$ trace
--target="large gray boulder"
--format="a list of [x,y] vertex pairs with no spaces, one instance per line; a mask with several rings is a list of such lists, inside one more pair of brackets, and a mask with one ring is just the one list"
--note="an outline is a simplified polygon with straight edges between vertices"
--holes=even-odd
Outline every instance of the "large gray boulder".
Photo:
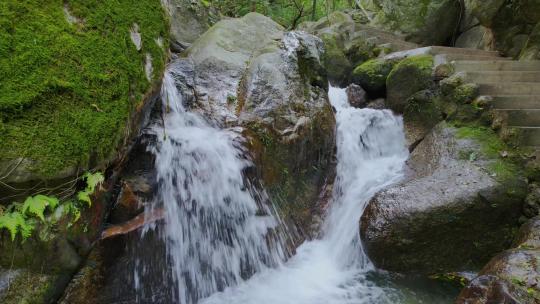
[[169,13],[170,21],[170,34],[171,40],[170,42],[172,51],[180,52],[186,49],[206,31],[208,30],[213,23],[218,18],[218,14],[212,10],[211,6],[205,5],[201,0],[168,0],[162,1],[165,5],[165,9]]
[[211,28],[186,51],[186,58],[179,60],[191,66],[192,77],[193,97],[193,107],[205,113],[221,126],[243,126],[249,150],[252,154],[259,175],[274,202],[278,203],[286,218],[291,220],[302,230],[309,230],[313,214],[317,213],[316,207],[318,195],[327,175],[331,170],[334,147],[334,135],[335,121],[326,91],[328,82],[324,65],[325,51],[322,40],[313,35],[302,32],[285,32],[281,26],[265,16],[255,13],[250,13],[239,19],[222,20]]
[[490,29],[480,25],[471,28],[461,34],[457,39],[454,46],[461,48],[469,48],[485,50],[494,50],[494,39],[493,34]]
[[495,134],[483,136],[474,135],[479,132],[489,132],[483,129],[455,128],[443,123],[438,124],[432,131],[414,150],[407,164],[410,170],[406,180],[377,193],[369,203],[361,219],[361,235],[368,255],[378,267],[392,271],[405,272],[433,273],[462,270],[481,266],[497,253],[509,246],[513,237],[512,231],[517,227],[522,203],[527,190],[526,182],[522,181],[517,173],[506,167],[497,156],[498,152],[487,149],[488,141],[482,139],[497,140]]
[[483,268],[478,277],[471,282],[467,287],[463,289],[458,298],[456,304],[512,303],[521,304],[535,304],[540,302],[540,218],[537,217],[531,220],[522,227],[514,243],[515,249],[508,250],[496,256]]
[[379,8],[374,22],[385,26],[391,29],[400,31],[407,35],[408,40],[421,44],[428,45],[442,45],[453,36],[459,21],[461,11],[458,1],[450,0],[433,0],[427,1],[405,0],[374,0],[374,8]]

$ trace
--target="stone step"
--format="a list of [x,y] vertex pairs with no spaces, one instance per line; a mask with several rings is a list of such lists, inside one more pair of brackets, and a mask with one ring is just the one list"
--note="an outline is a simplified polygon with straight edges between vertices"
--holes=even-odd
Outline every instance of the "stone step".
[[446,61],[446,62],[461,61],[492,61],[495,59],[498,61],[509,61],[513,60],[511,58],[501,57],[496,57],[491,55],[487,55],[465,54],[461,54],[457,53],[459,54],[439,54],[438,56],[444,57]]
[[500,56],[499,52],[495,51],[488,51],[475,49],[465,48],[459,48],[439,46],[431,46],[431,52],[433,55],[442,54],[449,54],[472,55],[486,56],[495,57],[500,57]]
[[526,109],[522,110],[510,109],[496,109],[495,111],[504,113],[504,117],[506,117],[507,125],[513,127],[540,127],[540,109]]
[[517,129],[521,132],[522,136],[522,144],[525,146],[540,146],[540,127],[517,127]]
[[497,96],[493,97],[491,104],[494,109],[540,109],[540,96],[536,95],[518,95],[516,96],[510,95],[506,96]]
[[474,82],[479,84],[484,83],[507,82],[540,82],[540,71],[471,71],[466,73],[466,79],[469,81]]
[[535,95],[540,94],[540,84],[536,82],[516,82],[514,83],[486,83],[480,84],[480,94],[483,95],[495,96],[502,95]]
[[540,61],[509,61],[505,60],[481,61],[470,61],[461,60],[453,62],[453,65],[456,71],[465,71],[463,72],[476,71],[540,71]]

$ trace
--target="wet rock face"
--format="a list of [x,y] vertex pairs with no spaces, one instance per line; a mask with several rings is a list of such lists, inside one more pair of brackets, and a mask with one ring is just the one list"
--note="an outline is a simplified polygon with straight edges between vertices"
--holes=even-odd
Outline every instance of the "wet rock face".
[[521,227],[514,243],[515,248],[506,251],[496,256],[483,268],[478,277],[474,280],[465,288],[461,292],[456,303],[460,304],[493,303],[509,303],[534,304],[540,302],[540,218],[536,217]]
[[495,179],[489,169],[492,161],[478,152],[478,157],[466,159],[463,151],[479,151],[478,143],[471,139],[460,138],[456,137],[456,129],[441,123],[419,144],[411,155],[408,164],[410,172],[405,181],[377,193],[368,205],[361,219],[361,234],[367,253],[378,267],[392,271],[429,273],[454,271],[481,266],[495,254],[510,245],[513,235],[512,230],[517,226],[522,202],[526,193],[526,184],[517,177],[504,181]]
[[319,193],[331,166],[334,152],[334,135],[335,121],[326,91],[328,83],[325,64],[325,49],[322,40],[304,32],[285,32],[282,27],[270,19],[257,13],[251,13],[239,19],[222,20],[212,27],[185,52],[186,56],[172,63],[179,65],[181,73],[173,75],[181,86],[180,90],[184,95],[184,103],[196,111],[200,111],[218,127],[242,127],[258,173],[271,197],[293,221],[304,229],[309,228]]
[[346,91],[349,102],[352,106],[358,108],[362,108],[366,106],[368,101],[367,98],[367,94],[364,89],[360,86],[355,84],[352,84],[348,86]]

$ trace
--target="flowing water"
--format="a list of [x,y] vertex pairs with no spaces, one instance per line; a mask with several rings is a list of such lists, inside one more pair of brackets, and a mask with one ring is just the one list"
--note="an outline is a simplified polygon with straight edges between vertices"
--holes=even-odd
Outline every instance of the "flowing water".
[[[160,139],[151,149],[155,155],[159,187],[153,209],[165,212],[165,224],[157,230],[166,247],[168,269],[162,270],[170,275],[162,282],[169,295],[159,303],[250,304],[299,304],[426,303],[449,303],[449,299],[422,301],[416,292],[403,292],[404,288],[376,270],[363,251],[358,229],[360,217],[367,202],[379,190],[401,179],[407,155],[402,120],[387,110],[357,109],[349,105],[344,89],[330,88],[329,98],[336,111],[337,131],[337,174],[331,206],[323,224],[320,238],[301,245],[294,256],[285,263],[283,228],[265,193],[250,183],[243,172],[252,165],[237,130],[216,128],[195,112],[186,111],[173,73],[169,71],[165,74],[162,92],[164,104],[163,124],[155,125],[152,132]],[[135,271],[135,287],[140,293],[143,289],[145,273],[153,269],[151,264]],[[154,230],[147,228],[144,233]]]
[[408,154],[406,149],[402,123],[401,119],[388,111],[365,109],[355,109],[349,105],[345,90],[331,87],[329,93],[331,102],[336,110],[337,132],[337,152],[338,164],[332,204],[324,224],[321,239],[307,242],[299,247],[296,255],[285,264],[273,269],[266,269],[240,285],[215,294],[203,302],[207,304],[240,303],[277,304],[358,303],[391,303],[391,292],[373,283],[367,276],[374,269],[369,260],[363,252],[359,237],[358,222],[366,204],[375,192],[388,185],[396,182],[401,178],[403,166]]
[[[164,125],[156,125],[153,131],[159,139],[153,150],[156,157],[156,168],[159,186],[153,212],[158,209],[164,210],[165,218],[162,234],[165,244],[174,284],[170,289],[174,291],[169,302],[194,303],[199,299],[243,280],[253,273],[268,267],[276,267],[285,257],[278,234],[270,232],[278,228],[278,223],[270,204],[265,203],[265,194],[254,187],[244,176],[243,171],[252,165],[242,144],[242,137],[236,131],[213,127],[197,113],[186,111],[172,73],[168,71],[163,78],[162,99],[164,103]],[[135,280],[136,285],[141,284],[140,280]]]

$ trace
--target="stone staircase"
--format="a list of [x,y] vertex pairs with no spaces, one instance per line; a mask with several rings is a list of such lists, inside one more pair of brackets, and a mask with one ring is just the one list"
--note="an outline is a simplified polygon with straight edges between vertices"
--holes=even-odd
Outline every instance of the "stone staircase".
[[479,84],[480,94],[492,100],[491,104],[497,116],[503,118],[505,126],[519,131],[522,145],[533,147],[540,151],[540,61],[515,61],[510,58],[501,57],[497,51],[491,51],[435,46],[430,46],[396,52],[388,55],[384,58],[402,58],[415,55],[428,54],[433,55],[436,66],[443,64],[451,64],[456,72],[463,72],[467,81]]
[[540,61],[513,61],[495,56],[487,58],[480,60],[456,59],[451,62],[457,72],[464,72],[468,81],[480,84],[480,94],[492,98],[492,107],[496,114],[504,119],[507,127],[514,128],[520,131],[522,145],[527,146],[540,147]]

